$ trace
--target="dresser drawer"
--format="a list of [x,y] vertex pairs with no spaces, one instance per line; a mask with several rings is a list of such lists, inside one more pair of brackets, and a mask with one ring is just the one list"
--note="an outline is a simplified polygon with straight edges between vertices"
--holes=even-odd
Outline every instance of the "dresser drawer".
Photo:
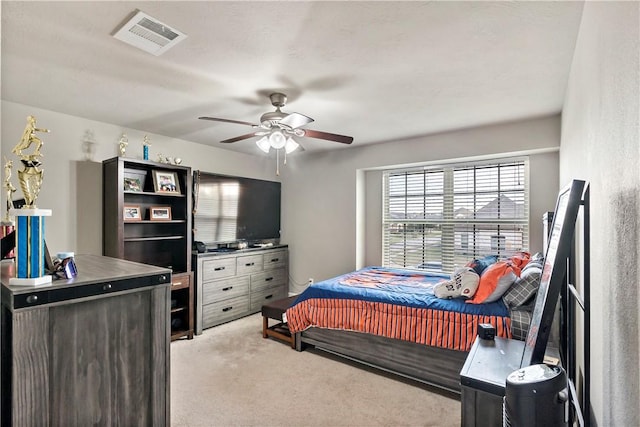
[[277,269],[268,271],[251,275],[251,293],[258,291],[268,288],[271,288],[284,285],[286,284],[286,273],[284,269]]
[[263,269],[266,270],[276,268],[284,267],[287,262],[287,251],[283,250],[279,251],[275,251],[267,253],[262,255]]
[[202,264],[202,278],[203,282],[233,276],[236,274],[236,258],[224,258],[220,259],[205,260]]
[[252,293],[250,297],[250,310],[252,313],[260,311],[263,304],[273,301],[281,299],[287,297],[288,291],[285,285],[282,285],[274,288],[270,288]]
[[238,297],[232,298],[210,304],[204,305],[202,314],[203,318],[203,327],[208,327],[234,319],[245,315],[249,313],[249,296],[240,296]]
[[256,254],[258,255],[239,256],[237,259],[236,269],[238,275],[249,274],[261,271],[263,270],[263,254]]
[[172,290],[187,288],[190,286],[191,277],[191,273],[179,273],[177,274],[172,274]]
[[242,295],[248,295],[250,280],[249,276],[242,276],[204,283],[202,287],[202,304],[208,304]]

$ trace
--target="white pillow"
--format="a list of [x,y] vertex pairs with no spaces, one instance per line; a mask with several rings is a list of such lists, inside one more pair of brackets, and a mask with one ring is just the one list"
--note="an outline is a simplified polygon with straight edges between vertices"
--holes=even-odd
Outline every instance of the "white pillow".
[[438,298],[447,299],[459,297],[470,298],[474,295],[478,287],[480,279],[479,275],[471,268],[467,267],[464,267],[455,271],[452,279],[440,282],[434,285],[434,293]]

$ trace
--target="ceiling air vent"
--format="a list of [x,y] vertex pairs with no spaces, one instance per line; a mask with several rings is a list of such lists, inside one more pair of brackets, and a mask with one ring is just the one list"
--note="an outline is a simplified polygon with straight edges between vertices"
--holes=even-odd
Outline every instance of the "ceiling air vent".
[[185,34],[138,10],[135,15],[115,32],[114,37],[124,42],[154,55],[158,56],[160,55],[187,37]]

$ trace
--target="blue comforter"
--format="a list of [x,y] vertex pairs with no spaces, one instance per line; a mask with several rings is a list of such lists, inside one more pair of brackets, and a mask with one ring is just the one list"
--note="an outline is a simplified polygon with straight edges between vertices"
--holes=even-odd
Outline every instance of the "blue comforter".
[[295,303],[314,298],[343,299],[353,299],[393,304],[419,308],[452,311],[469,314],[508,317],[509,313],[501,299],[493,303],[477,304],[465,303],[465,299],[460,298],[450,299],[442,299],[435,296],[433,286],[438,282],[451,279],[449,275],[408,270],[379,267],[368,267],[333,278],[312,284],[298,296]]

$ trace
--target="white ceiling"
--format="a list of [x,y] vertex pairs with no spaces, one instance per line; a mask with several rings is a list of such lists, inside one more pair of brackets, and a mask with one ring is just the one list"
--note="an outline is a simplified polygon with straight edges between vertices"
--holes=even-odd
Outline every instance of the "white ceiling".
[[[355,145],[384,142],[461,128],[560,113],[582,12],[583,2],[348,2],[243,2],[128,1],[110,2],[24,2],[2,1],[2,42],[1,59],[2,99],[217,147],[259,153],[252,139],[225,145],[217,141],[252,132],[250,126],[197,120],[204,115],[258,123],[261,114],[272,110],[267,94],[279,90],[290,96],[284,111],[304,113],[316,120],[306,128],[353,136]],[[130,46],[110,36],[137,9],[189,35],[186,40],[157,57]],[[308,151],[342,148],[343,144],[307,138],[302,141]]]

